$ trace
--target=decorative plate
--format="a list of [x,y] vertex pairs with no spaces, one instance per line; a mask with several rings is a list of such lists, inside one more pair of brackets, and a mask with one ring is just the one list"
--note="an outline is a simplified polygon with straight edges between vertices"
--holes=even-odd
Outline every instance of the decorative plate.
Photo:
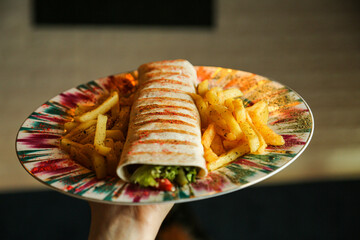
[[239,87],[244,94],[243,99],[247,106],[265,98],[269,103],[269,126],[284,137],[286,143],[282,146],[268,146],[264,155],[247,154],[228,165],[210,173],[207,177],[187,186],[179,187],[173,192],[160,191],[148,188],[141,188],[136,185],[124,182],[115,177],[97,180],[94,173],[70,159],[68,154],[59,148],[59,141],[64,133],[63,124],[71,119],[70,112],[75,108],[76,104],[85,101],[94,101],[102,95],[110,91],[114,86],[123,87],[129,77],[133,79],[136,72],[124,73],[95,80],[64,92],[53,98],[42,105],[25,120],[18,133],[16,143],[17,154],[20,162],[27,172],[39,181],[57,191],[86,200],[117,204],[150,204],[166,202],[182,202],[198,200],[221,195],[247,187],[267,178],[283,169],[296,159],[305,149],[309,143],[313,133],[314,121],[310,108],[298,94],[284,85],[255,74],[237,70],[215,67],[196,67],[199,82],[209,78],[211,86],[232,87]]

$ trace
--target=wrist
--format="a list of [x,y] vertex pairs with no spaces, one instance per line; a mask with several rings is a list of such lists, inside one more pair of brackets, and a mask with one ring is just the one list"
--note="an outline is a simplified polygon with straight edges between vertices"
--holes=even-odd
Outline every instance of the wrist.
[[141,206],[125,206],[107,205],[94,203],[90,203],[92,215],[89,238],[90,240],[101,239],[116,239],[139,240],[154,240],[162,222],[169,210],[171,209],[172,205],[166,206],[151,205]]

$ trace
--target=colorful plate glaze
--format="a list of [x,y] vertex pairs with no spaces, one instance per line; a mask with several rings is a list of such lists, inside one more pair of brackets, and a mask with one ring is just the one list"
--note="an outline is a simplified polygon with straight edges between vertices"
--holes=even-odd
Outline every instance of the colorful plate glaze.
[[220,86],[225,88],[236,87],[240,88],[244,94],[244,104],[250,105],[265,98],[269,103],[270,114],[269,119],[269,126],[283,136],[286,142],[284,146],[277,147],[269,146],[265,155],[255,155],[249,154],[242,157],[230,164],[209,174],[206,178],[172,192],[159,191],[147,188],[141,188],[133,184],[126,183],[114,177],[101,180],[97,180],[93,172],[88,170],[69,158],[68,154],[59,149],[59,141],[64,132],[63,124],[71,119],[71,112],[78,103],[86,101],[94,101],[103,94],[108,92],[114,87],[122,88],[131,79],[136,76],[136,72],[126,73],[95,80],[64,92],[48,101],[41,106],[26,119],[18,133],[16,144],[18,157],[25,170],[38,180],[48,186],[63,193],[86,200],[118,204],[147,204],[167,202],[184,202],[208,198],[235,191],[249,186],[267,178],[283,169],[296,159],[304,150],[309,143],[312,136],[314,125],[313,117],[309,107],[299,95],[284,85],[255,74],[241,71],[216,67],[196,67],[199,81],[209,79],[212,86]]

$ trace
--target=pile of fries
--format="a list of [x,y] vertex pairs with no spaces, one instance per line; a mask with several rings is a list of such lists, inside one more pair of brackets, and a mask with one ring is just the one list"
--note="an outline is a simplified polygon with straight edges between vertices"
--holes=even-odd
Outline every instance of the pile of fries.
[[245,108],[243,102],[240,98],[243,94],[239,89],[233,88],[224,90],[218,87],[209,88],[209,83],[207,79],[197,86],[197,94],[192,95],[201,116],[202,136],[202,142],[204,149],[204,156],[207,162],[207,166],[210,171],[215,170],[227,164],[248,153],[257,154],[263,154],[267,145],[283,145],[285,142],[282,136],[277,134],[267,125],[269,113],[267,101],[259,101],[252,106]]
[[[217,87],[209,88],[209,83],[207,79],[198,85],[196,94],[191,94],[200,112],[202,132],[202,144],[204,148],[204,155],[209,171],[215,170],[227,164],[248,153],[257,154],[264,154],[267,145],[282,146],[285,142],[282,136],[277,134],[267,125],[269,114],[267,101],[260,101],[249,107],[245,108],[241,99],[242,93],[238,88],[224,89]],[[98,179],[102,179],[108,176],[116,176],[116,170],[125,141],[128,127],[131,106],[133,101],[134,91],[129,94],[120,94],[117,90],[99,99],[97,103],[87,103],[76,106],[73,120],[64,124],[66,134],[60,141],[60,147],[70,154],[71,159],[75,160],[88,169],[94,170]]]
[[127,131],[130,112],[130,108],[132,104],[132,95],[126,97],[122,96],[116,91],[112,91],[110,95],[104,96],[95,103],[90,103],[78,105],[75,111],[73,120],[64,124],[66,135],[60,141],[61,148],[70,154],[71,159],[75,160],[88,169],[94,170],[98,179],[102,179],[108,176],[115,176],[117,167],[124,144]]

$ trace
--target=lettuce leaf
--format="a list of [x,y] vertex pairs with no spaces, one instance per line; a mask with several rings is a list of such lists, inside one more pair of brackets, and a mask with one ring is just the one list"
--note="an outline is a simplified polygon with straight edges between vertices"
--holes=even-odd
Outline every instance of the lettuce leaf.
[[189,182],[194,182],[196,178],[197,173],[197,169],[194,167],[189,167],[167,166],[147,165],[143,165],[136,169],[132,175],[130,179],[131,182],[136,183],[144,187],[158,187],[157,179],[167,179],[173,182],[174,180],[182,186]]

